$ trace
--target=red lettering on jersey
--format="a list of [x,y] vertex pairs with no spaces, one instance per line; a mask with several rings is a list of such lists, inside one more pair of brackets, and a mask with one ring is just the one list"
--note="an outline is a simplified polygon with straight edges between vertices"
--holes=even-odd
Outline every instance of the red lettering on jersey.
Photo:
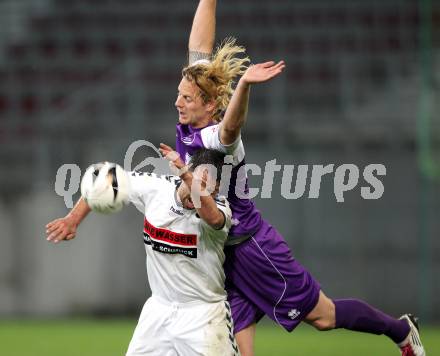
[[197,247],[197,235],[193,234],[184,234],[175,232],[165,229],[156,227],[149,223],[145,217],[144,219],[144,232],[148,234],[151,239],[161,241],[172,244],[176,244],[186,246]]

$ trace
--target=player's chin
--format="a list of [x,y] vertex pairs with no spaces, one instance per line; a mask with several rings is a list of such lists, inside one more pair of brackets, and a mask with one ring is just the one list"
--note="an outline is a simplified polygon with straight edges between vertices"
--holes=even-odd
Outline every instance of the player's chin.
[[185,116],[179,115],[179,123],[182,124],[186,125],[190,123],[189,121],[191,121]]
[[186,209],[190,209],[191,210],[195,208],[194,204],[191,199],[192,198],[188,198],[185,200],[185,204],[184,204]]

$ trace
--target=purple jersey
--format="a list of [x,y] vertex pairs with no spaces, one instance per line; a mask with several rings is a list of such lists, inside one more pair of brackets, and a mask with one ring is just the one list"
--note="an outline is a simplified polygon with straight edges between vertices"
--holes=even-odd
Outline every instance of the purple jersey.
[[250,199],[243,198],[239,198],[236,193],[236,188],[239,184],[238,194],[241,190],[246,196],[248,193],[248,181],[244,167],[245,163],[245,154],[243,144],[240,137],[236,142],[231,145],[226,146],[221,143],[219,137],[219,124],[214,124],[207,127],[198,129],[194,128],[189,125],[183,125],[179,123],[176,127],[177,131],[176,138],[176,150],[187,164],[194,152],[202,148],[216,149],[233,156],[233,165],[229,189],[227,196],[233,215],[233,225],[230,230],[231,244],[234,237],[248,236],[253,234],[260,228],[262,221],[261,214]]

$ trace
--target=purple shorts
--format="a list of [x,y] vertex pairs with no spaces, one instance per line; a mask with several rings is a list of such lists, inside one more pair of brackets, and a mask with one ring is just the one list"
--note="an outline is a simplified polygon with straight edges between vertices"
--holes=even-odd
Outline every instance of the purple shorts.
[[280,234],[269,224],[264,219],[261,227],[255,234],[243,243],[225,247],[226,259],[224,266],[226,277],[226,290],[228,294],[228,300],[231,306],[235,333],[260,320],[265,314],[288,331],[292,331],[312,310],[318,302],[320,287],[307,270],[294,259],[286,242]]

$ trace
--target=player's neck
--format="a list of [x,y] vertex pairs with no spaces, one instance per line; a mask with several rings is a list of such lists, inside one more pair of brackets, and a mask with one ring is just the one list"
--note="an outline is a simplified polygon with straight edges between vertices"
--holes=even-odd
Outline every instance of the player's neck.
[[214,122],[210,116],[207,116],[203,118],[196,123],[190,125],[192,128],[197,129],[201,129],[206,127],[210,125]]

